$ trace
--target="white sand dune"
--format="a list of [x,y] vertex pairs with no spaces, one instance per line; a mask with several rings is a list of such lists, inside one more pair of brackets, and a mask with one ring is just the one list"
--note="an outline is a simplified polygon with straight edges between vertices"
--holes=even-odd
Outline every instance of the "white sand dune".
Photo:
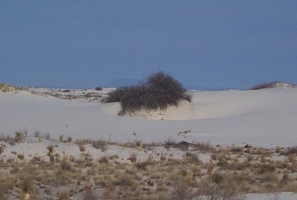
[[[178,107],[172,106],[166,111],[159,110],[151,112],[142,111],[122,117],[117,115],[120,109],[119,103],[102,104],[83,101],[74,101],[60,99],[41,94],[43,90],[39,88],[40,94],[36,95],[24,91],[7,93],[0,92],[0,134],[14,136],[15,131],[27,129],[30,136],[36,131],[43,133],[50,133],[51,138],[59,139],[59,135],[63,134],[64,138],[71,137],[75,139],[106,139],[119,142],[128,142],[136,139],[144,142],[163,141],[171,137],[177,141],[183,140],[188,141],[209,142],[214,145],[218,144],[225,145],[240,145],[244,142],[249,143],[254,146],[268,147],[273,146],[295,146],[297,139],[297,102],[297,89],[288,87],[253,91],[246,90],[242,91],[237,90],[206,92],[192,91],[193,97],[192,103],[180,102]],[[7,158],[16,157],[12,152],[20,153],[26,151],[25,160],[29,160],[36,156],[40,158],[48,159],[46,147],[54,141],[44,140],[40,143],[37,138],[28,137],[27,140],[33,140],[13,146],[7,145],[5,151],[1,156]],[[110,144],[108,152],[100,152],[89,145],[85,145],[88,152],[97,159],[101,156],[120,154],[125,161],[135,150],[139,159],[143,160],[147,159],[148,154],[130,148],[126,148]],[[272,194],[245,194],[246,200],[261,199],[292,199],[296,199],[296,193],[285,192]],[[65,151],[69,157],[81,156],[76,144],[58,143],[54,153],[64,154]],[[173,148],[169,151],[176,157],[182,157],[179,151]],[[200,154],[199,159],[207,161],[210,155]],[[163,147],[154,149],[155,153],[161,153],[166,149]],[[191,131],[180,136],[179,132],[183,132]]]
[[[176,140],[209,142],[213,144],[229,145],[233,144],[240,145],[244,142],[250,143],[255,146],[294,146],[297,139],[297,102],[297,88],[276,88],[253,91],[247,90],[242,91],[237,90],[206,92],[192,91],[193,99],[191,104],[183,103],[178,107],[169,108],[167,112],[158,111],[149,113],[141,112],[131,117],[127,116],[123,117],[116,116],[121,106],[117,103],[107,104],[63,100],[52,97],[37,96],[28,92],[8,93],[0,92],[0,133],[7,135],[14,135],[14,131],[26,129],[33,135],[34,131],[49,132],[52,138],[56,138],[60,135],[70,136],[74,138],[107,139],[120,142],[132,141],[136,138],[144,142],[163,141],[171,137]],[[187,130],[192,130],[181,138],[178,133]],[[136,132],[136,137],[132,134]]]

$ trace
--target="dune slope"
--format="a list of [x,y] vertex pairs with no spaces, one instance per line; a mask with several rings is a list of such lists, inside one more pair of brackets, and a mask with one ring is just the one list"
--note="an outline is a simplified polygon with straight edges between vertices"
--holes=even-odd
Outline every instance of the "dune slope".
[[[275,89],[269,89],[253,91],[240,91],[236,90],[224,91],[206,92],[192,91],[193,97],[192,105],[181,105],[186,107],[181,111],[175,110],[166,118],[162,118],[157,115],[144,119],[137,116],[131,117],[127,116],[123,117],[116,116],[120,108],[119,103],[108,104],[72,101],[59,99],[52,97],[37,96],[24,91],[16,93],[6,93],[0,92],[0,123],[1,121],[0,133],[7,135],[14,135],[14,131],[27,129],[29,133],[33,135],[35,131],[45,132],[49,132],[52,138],[56,138],[60,135],[70,136],[74,138],[109,139],[120,142],[132,141],[136,139],[146,142],[157,141],[163,141],[171,137],[177,141],[184,140],[191,142],[196,141],[207,142],[224,145],[234,144],[239,145],[244,142],[250,143],[255,146],[294,146],[297,139],[296,129],[297,131],[297,106],[296,102],[297,96],[297,88],[277,88]],[[190,132],[178,137],[178,133],[190,130]],[[136,135],[132,135],[135,131]]]

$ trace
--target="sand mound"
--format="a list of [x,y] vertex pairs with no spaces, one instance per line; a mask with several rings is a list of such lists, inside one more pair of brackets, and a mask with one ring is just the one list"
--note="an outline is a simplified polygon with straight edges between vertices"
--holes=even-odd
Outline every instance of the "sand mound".
[[[178,106],[170,106],[166,109],[148,110],[144,110],[144,109],[127,113],[124,117],[129,117],[142,119],[155,120],[190,120],[195,119],[195,110],[190,102],[189,102],[185,100],[179,102]],[[119,103],[113,103],[105,108],[104,110],[106,114],[113,115],[117,115],[121,109]]]

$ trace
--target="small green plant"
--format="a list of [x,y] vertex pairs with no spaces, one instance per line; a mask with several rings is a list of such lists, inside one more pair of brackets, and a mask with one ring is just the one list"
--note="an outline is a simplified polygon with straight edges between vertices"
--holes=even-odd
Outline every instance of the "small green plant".
[[22,132],[20,131],[16,131],[15,134],[15,142],[19,143],[23,141],[24,136]]
[[215,184],[216,183],[218,185],[222,183],[223,179],[223,176],[221,175],[222,174],[216,173],[211,176],[213,177],[211,177]]
[[21,187],[22,191],[26,194],[29,194],[31,185],[29,178],[24,178],[21,183]]
[[62,142],[64,137],[64,135],[62,134],[60,135],[59,136],[59,141]]

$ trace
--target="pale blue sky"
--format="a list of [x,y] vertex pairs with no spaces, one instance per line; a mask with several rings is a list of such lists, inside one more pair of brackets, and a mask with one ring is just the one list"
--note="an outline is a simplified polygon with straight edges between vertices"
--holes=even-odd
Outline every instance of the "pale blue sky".
[[30,86],[42,86],[46,85],[73,88],[93,88],[99,86],[105,86],[109,83],[119,79],[138,79],[142,80],[150,74],[161,70],[171,75],[188,87],[216,89],[229,88],[248,88],[259,83],[277,80],[290,83],[297,84],[297,0],[254,0],[250,1],[238,0],[213,1],[209,0],[177,1],[173,0],[151,1],[147,0],[89,1],[43,1],[1,0],[0,5],[0,82],[5,82],[13,85]]

